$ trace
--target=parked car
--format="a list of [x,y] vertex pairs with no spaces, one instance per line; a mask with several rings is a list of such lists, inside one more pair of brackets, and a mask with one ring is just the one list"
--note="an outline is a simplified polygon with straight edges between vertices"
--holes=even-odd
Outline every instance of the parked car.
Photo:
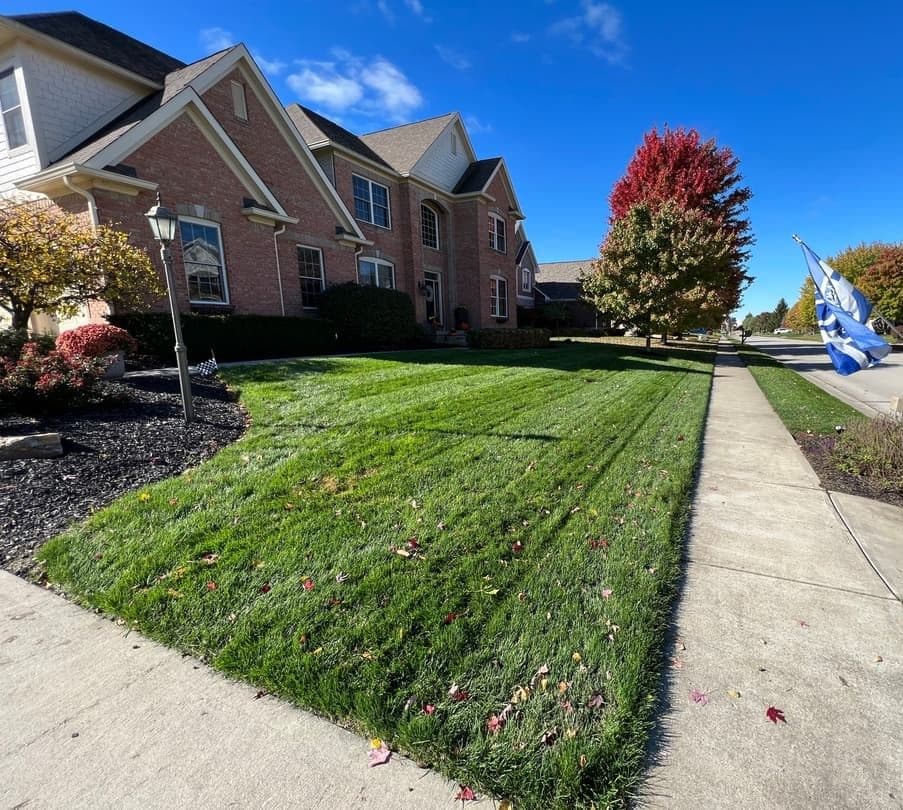
[[793,331],[789,328],[781,327],[776,329],[775,329],[773,334],[778,335],[789,334]]

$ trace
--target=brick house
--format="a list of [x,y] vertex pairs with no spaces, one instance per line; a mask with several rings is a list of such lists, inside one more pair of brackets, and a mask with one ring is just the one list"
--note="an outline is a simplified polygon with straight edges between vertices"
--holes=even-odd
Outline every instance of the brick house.
[[535,277],[534,291],[536,307],[540,310],[549,305],[560,305],[560,309],[568,314],[562,324],[571,327],[596,329],[610,326],[609,320],[604,316],[590,303],[583,299],[581,277],[590,273],[592,259],[585,260],[539,263]]
[[[144,215],[158,192],[180,218],[179,240],[173,244],[174,272],[180,309],[211,313],[315,316],[319,293],[328,285],[350,281],[394,287],[411,295],[420,320],[441,329],[454,326],[455,309],[474,326],[516,325],[513,288],[517,281],[516,249],[511,238],[523,216],[503,159],[477,160],[459,115],[453,114],[358,137],[297,104],[285,109],[244,45],[233,46],[189,65],[78,13],[65,12],[0,18],[0,196],[48,199],[94,223],[114,223],[156,259],[157,250]],[[82,318],[96,321],[108,309],[99,301]],[[55,329],[46,319],[38,328]]]

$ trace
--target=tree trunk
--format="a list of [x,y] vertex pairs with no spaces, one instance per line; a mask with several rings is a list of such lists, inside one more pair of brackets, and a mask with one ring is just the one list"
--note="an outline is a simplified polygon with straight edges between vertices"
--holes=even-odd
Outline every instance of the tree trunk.
[[646,351],[651,351],[651,329],[646,331],[645,340],[645,347]]
[[662,345],[667,345],[668,342],[667,339],[668,332],[667,328],[662,328],[661,339],[660,341]]
[[23,330],[28,328],[28,322],[31,314],[31,310],[25,310],[18,307],[14,307],[11,316],[11,328],[14,330]]

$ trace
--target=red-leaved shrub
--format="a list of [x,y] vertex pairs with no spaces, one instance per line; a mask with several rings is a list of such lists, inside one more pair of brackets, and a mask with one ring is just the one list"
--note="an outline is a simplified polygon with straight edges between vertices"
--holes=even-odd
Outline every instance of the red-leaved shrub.
[[90,400],[95,391],[96,383],[103,375],[107,364],[103,359],[77,355],[67,355],[55,350],[45,354],[37,343],[29,342],[24,345],[17,361],[0,358],[0,404],[24,413],[59,409],[83,403]]
[[119,352],[133,352],[137,350],[137,343],[126,330],[109,324],[88,324],[61,333],[56,340],[56,347],[59,352],[68,357],[78,356],[91,357],[100,357]]

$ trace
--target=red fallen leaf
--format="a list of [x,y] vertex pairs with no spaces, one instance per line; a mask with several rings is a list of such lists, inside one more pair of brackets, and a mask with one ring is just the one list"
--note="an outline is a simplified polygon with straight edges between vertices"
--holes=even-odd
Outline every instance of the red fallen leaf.
[[455,796],[455,800],[466,801],[476,801],[476,795],[469,786],[461,785],[459,791]]
[[486,722],[486,727],[490,734],[498,733],[503,727],[505,721],[497,715],[493,714]]
[[596,709],[601,708],[604,704],[604,696],[600,693],[593,693],[589,700],[588,699],[587,706],[590,708]]
[[444,624],[448,625],[454,622],[458,618],[458,614],[453,612],[449,612],[445,617],[443,621]]
[[709,698],[707,693],[695,687],[690,693],[690,699],[695,703],[699,705],[707,705],[709,702]]
[[343,604],[343,600],[339,598],[335,597],[331,597],[326,604],[330,607],[334,607],[339,606]]
[[602,549],[604,550],[609,548],[610,544],[608,540],[603,537],[595,540],[593,539],[589,540],[589,545],[591,549]]
[[419,542],[416,537],[410,537],[406,543],[407,547],[412,550],[418,550],[421,548],[421,544]]
[[469,692],[466,690],[462,690],[458,689],[455,693],[451,695],[452,699],[457,702],[462,702],[468,700],[470,696]]
[[425,704],[422,710],[423,714],[428,715],[432,715],[435,713],[436,709],[435,705],[429,704]]
[[769,706],[765,712],[767,719],[776,724],[780,721],[786,724],[786,720],[783,711],[773,706]]
[[519,553],[523,551],[524,547],[522,541],[515,541],[511,546],[513,553]]
[[269,592],[271,589],[271,587],[269,583],[264,583],[260,588],[260,592],[265,594]]
[[387,763],[391,756],[391,752],[384,744],[379,747],[380,748],[372,749],[368,753],[368,761],[369,767],[373,767]]
[[311,591],[315,588],[315,584],[313,580],[308,577],[302,583],[303,588],[307,591]]
[[217,587],[217,583],[213,581],[210,581],[206,583],[206,587],[208,591],[211,591],[216,589]]

